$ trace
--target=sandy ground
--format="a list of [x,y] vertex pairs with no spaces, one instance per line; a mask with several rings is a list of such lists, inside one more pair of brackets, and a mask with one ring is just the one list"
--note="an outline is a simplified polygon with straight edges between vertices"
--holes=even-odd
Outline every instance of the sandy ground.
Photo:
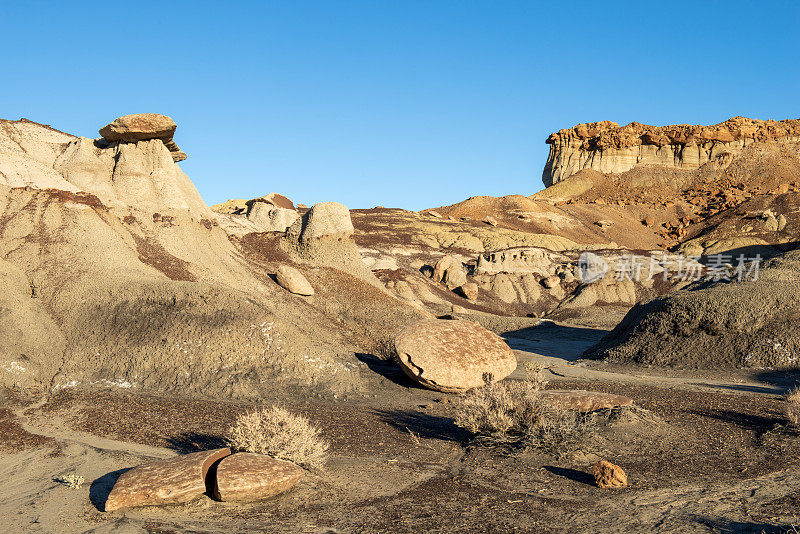
[[[373,395],[312,399],[274,398],[319,423],[335,451],[325,472],[308,473],[293,490],[264,502],[242,505],[221,504],[205,497],[186,505],[103,512],[104,498],[123,469],[149,460],[216,446],[229,423],[252,405],[199,398],[166,397],[133,389],[62,390],[44,399],[21,399],[8,390],[2,393],[6,405],[0,415],[0,474],[7,483],[0,505],[0,519],[6,532],[194,532],[597,532],[783,532],[800,519],[800,436],[783,425],[780,395],[794,377],[771,372],[729,374],[672,372],[666,370],[612,368],[577,357],[604,332],[546,322],[506,336],[521,361],[538,361],[547,367],[552,388],[575,387],[630,395],[641,411],[603,414],[599,434],[581,447],[564,454],[535,451],[513,454],[473,446],[469,435],[452,424],[453,397],[415,387],[390,364],[376,360],[369,365],[381,378]],[[631,486],[615,492],[593,487],[586,468],[601,457],[625,467]],[[71,473],[85,477],[83,487],[74,490],[53,479]]]

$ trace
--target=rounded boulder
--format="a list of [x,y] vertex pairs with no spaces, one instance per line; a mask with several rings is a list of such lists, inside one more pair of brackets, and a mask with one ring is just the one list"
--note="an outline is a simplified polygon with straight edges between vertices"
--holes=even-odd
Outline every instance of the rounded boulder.
[[448,393],[455,393],[484,385],[484,376],[488,373],[498,382],[515,371],[517,363],[514,353],[503,339],[474,322],[463,320],[426,319],[407,326],[395,337],[395,346],[401,368],[411,379],[428,388]]
[[298,270],[292,267],[285,265],[280,265],[277,270],[276,277],[276,282],[282,287],[292,293],[305,296],[309,296],[314,295],[314,289],[303,274]]

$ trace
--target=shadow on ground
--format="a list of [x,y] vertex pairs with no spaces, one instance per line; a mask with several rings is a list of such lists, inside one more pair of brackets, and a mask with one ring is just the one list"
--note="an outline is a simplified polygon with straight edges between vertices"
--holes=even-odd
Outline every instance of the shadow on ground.
[[562,325],[548,321],[544,321],[537,325],[503,333],[502,336],[512,349],[535,353],[547,357],[563,358],[568,361],[573,361],[579,358],[584,351],[598,343],[609,331],[590,328]]
[[186,454],[201,451],[226,447],[229,446],[221,436],[209,434],[193,432],[187,432],[167,439],[167,446],[172,449],[182,454]]
[[92,504],[100,511],[104,512],[107,499],[110,492],[121,475],[131,468],[124,468],[106,474],[98,478],[91,483],[89,490],[89,497]]
[[382,376],[394,384],[407,388],[426,389],[421,386],[412,380],[394,363],[377,357],[371,354],[360,353],[356,353],[356,358],[365,364],[372,371],[377,374]]
[[436,416],[414,411],[398,410],[375,410],[374,413],[380,417],[383,421],[404,432],[411,432],[421,438],[435,439],[444,441],[463,442],[471,437],[471,433],[455,425],[452,419]]
[[756,373],[751,377],[755,380],[768,384],[782,388],[785,392],[796,387],[800,386],[800,370],[796,369],[772,369],[761,371]]
[[575,469],[552,466],[544,466],[544,469],[558,476],[560,476],[576,482],[594,486],[594,479],[589,473]]
[[747,430],[754,431],[757,437],[785,423],[783,419],[779,417],[774,417],[748,414],[727,410],[692,410],[688,413],[718,420],[726,423],[733,424]]
[[784,390],[777,386],[763,386],[726,384],[715,384],[700,382],[695,385],[705,386],[711,389],[724,389],[743,392],[768,395],[769,394],[780,394]]

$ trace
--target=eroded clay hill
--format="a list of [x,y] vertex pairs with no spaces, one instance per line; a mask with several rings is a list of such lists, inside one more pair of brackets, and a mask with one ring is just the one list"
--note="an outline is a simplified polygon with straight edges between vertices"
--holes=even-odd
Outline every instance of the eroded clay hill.
[[[161,131],[132,140],[76,137],[43,125],[24,121],[0,121],[0,274],[3,289],[0,299],[0,377],[4,385],[50,389],[96,383],[255,398],[270,387],[317,386],[342,392],[363,386],[356,353],[370,352],[395,330],[423,315],[382,290],[372,274],[347,268],[356,246],[345,232],[330,239],[318,234],[313,243],[304,239],[308,225],[304,222],[282,243],[262,233],[237,237],[226,232],[176,162],[172,138]],[[293,265],[318,289],[313,297],[296,296],[276,284],[273,277],[280,264]]]

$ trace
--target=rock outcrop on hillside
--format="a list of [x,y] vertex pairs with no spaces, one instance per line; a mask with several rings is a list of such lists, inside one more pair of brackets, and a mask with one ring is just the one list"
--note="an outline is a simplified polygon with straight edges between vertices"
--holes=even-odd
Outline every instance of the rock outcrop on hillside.
[[584,169],[592,169],[605,173],[621,173],[642,165],[658,165],[678,169],[695,169],[711,161],[725,167],[747,145],[760,141],[800,141],[800,119],[779,121],[750,119],[742,117],[734,117],[722,123],[710,126],[690,125],[651,126],[634,122],[624,126],[609,121],[581,124],[551,134],[546,141],[550,146],[550,152],[543,174],[543,183],[549,187]]
[[[307,386],[344,391],[359,387],[360,375],[354,353],[366,351],[401,327],[423,316],[419,312],[339,267],[320,269],[294,262],[275,239],[256,231],[240,237],[226,233],[161,139],[96,143],[31,121],[0,121],[0,283],[4,283],[0,306],[12,313],[0,313],[0,385],[51,389],[80,385],[103,384],[240,397],[260,397],[268,387]],[[317,290],[313,306],[283,289],[270,277],[281,263],[296,266]],[[346,250],[360,260],[352,241]],[[340,314],[339,309],[354,309],[354,313]]]
[[186,160],[187,156],[172,139],[178,125],[168,116],[150,113],[121,116],[99,130],[99,133],[105,141],[112,142],[135,143],[155,139],[161,140],[170,152],[175,162]]

